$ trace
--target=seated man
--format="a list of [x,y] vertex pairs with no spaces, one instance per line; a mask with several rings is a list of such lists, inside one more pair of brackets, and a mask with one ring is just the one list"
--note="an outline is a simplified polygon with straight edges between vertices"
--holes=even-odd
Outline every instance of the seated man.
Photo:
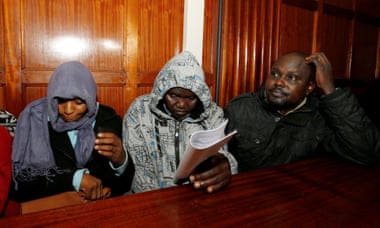
[[[335,88],[330,62],[323,53],[316,53],[309,56],[303,53],[293,52],[281,56],[273,65],[265,83],[258,92],[243,94],[231,100],[225,109],[225,113],[229,120],[229,125],[226,129],[236,129],[239,133],[229,142],[229,150],[237,159],[239,166],[239,172],[284,164],[319,155],[323,152],[339,156],[356,163],[366,165],[372,164],[378,161],[380,157],[380,132],[366,114],[360,106],[355,96],[347,89]],[[317,85],[324,95],[317,96],[313,92]]]

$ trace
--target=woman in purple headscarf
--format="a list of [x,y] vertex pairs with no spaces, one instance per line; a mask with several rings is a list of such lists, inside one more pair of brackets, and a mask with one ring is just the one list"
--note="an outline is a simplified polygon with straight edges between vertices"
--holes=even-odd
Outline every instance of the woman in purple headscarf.
[[[121,140],[122,134],[122,121],[112,108],[97,103],[97,88],[91,72],[80,62],[72,61],[60,65],[53,73],[48,85],[47,96],[31,103],[20,114],[17,124],[12,153],[13,177],[14,188],[11,189],[11,198],[19,202],[31,200],[67,191],[76,190],[87,200],[96,200],[116,195],[120,195],[129,190],[134,171],[133,164],[128,155],[123,149]],[[104,132],[98,129],[108,129]]]

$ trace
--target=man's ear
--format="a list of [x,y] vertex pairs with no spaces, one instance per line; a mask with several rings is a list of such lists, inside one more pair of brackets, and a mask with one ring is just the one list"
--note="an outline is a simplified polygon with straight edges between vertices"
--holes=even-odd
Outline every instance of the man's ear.
[[306,89],[306,97],[308,95],[315,89],[316,85],[315,81],[309,81],[309,82]]

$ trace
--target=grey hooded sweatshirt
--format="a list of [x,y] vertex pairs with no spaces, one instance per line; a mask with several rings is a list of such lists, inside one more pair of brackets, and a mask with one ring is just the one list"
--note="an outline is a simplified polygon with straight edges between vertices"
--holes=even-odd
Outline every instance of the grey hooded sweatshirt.
[[[124,149],[129,153],[135,165],[135,174],[132,186],[132,192],[140,192],[174,186],[173,179],[179,161],[176,158],[176,149],[179,153],[179,160],[181,159],[188,143],[190,137],[193,132],[203,129],[213,129],[220,125],[224,120],[224,116],[223,111],[212,99],[209,88],[205,81],[204,72],[194,56],[189,51],[184,51],[168,61],[158,74],[155,80],[151,93],[136,98],[129,108],[124,117],[123,126],[123,139]],[[177,120],[171,116],[169,112],[162,108],[162,100],[167,91],[175,87],[181,87],[192,91],[200,100],[203,106],[202,111],[196,115],[192,115],[182,120]],[[222,149],[221,151],[229,160],[232,173],[237,173],[237,163],[234,157],[229,153]]]

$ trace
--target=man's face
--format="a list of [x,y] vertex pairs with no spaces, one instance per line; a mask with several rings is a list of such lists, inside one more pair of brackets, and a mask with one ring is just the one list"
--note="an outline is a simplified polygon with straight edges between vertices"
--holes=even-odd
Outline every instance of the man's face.
[[87,107],[86,103],[82,100],[78,98],[76,99],[60,99],[59,97],[58,102],[58,111],[61,117],[67,122],[77,121],[81,119],[86,112],[87,111]]
[[195,94],[189,90],[181,88],[172,88],[165,94],[164,99],[166,105],[175,118],[179,119],[191,113],[196,106],[198,102],[198,100]]
[[266,80],[265,86],[266,90],[266,98],[268,103],[276,108],[282,113],[285,113],[296,107],[314,88],[314,82],[309,81],[310,74],[310,70],[307,66],[303,57],[295,55],[286,55],[281,57],[276,61],[272,67],[269,75]]

